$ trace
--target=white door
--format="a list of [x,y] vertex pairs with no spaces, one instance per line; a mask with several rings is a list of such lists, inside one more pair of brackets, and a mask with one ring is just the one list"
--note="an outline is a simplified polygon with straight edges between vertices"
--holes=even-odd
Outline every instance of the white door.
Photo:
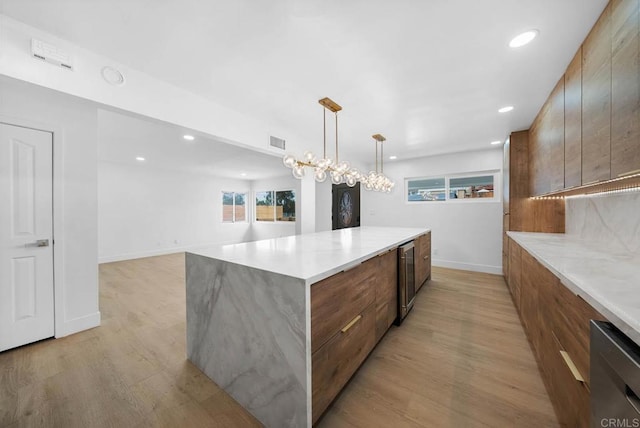
[[45,132],[0,123],[0,351],[54,336],[53,250],[52,245],[52,134]]

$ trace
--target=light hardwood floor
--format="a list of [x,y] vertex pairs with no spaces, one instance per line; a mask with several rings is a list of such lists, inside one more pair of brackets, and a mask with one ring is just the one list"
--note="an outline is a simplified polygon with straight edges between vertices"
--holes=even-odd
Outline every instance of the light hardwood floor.
[[[101,327],[60,339],[45,341],[0,353],[0,427],[42,426],[47,427],[246,427],[261,426],[256,420],[185,359],[185,302],[183,253],[100,265],[100,293]],[[434,268],[432,282],[418,293],[415,308],[400,328],[392,327],[318,424],[322,427],[555,427],[557,423],[528,344],[502,277]]]

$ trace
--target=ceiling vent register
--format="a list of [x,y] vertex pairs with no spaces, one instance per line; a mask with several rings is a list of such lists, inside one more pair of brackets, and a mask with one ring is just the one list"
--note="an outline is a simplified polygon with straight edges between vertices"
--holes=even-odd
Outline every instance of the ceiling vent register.
[[285,150],[285,140],[274,136],[270,136],[270,146],[275,147],[280,149]]

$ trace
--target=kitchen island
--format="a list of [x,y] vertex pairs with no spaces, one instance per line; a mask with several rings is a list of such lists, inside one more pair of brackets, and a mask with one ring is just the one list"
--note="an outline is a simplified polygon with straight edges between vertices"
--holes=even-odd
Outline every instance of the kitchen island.
[[187,329],[187,356],[192,362],[266,426],[281,427],[311,426],[365,358],[391,323],[397,295],[393,293],[397,268],[396,248],[401,244],[430,233],[428,229],[360,227],[208,248],[186,254]]

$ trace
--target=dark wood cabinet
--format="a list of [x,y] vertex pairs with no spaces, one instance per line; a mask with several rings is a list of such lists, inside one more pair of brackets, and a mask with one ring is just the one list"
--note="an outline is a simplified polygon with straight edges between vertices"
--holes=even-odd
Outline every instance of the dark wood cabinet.
[[416,238],[414,243],[415,247],[414,259],[415,261],[415,276],[416,292],[420,289],[431,275],[431,232],[428,232]]
[[589,361],[590,356],[589,341],[589,320],[593,319],[604,320],[604,317],[578,296],[563,285],[557,277],[514,241],[510,240],[509,245],[512,264],[516,263],[518,267],[518,275],[509,274],[509,286],[512,292],[524,328],[540,368],[546,388],[553,404],[561,426],[574,427],[589,427]]
[[611,121],[611,32],[610,5],[608,5],[585,40],[582,49],[582,185],[610,179]]
[[521,274],[522,268],[521,257],[522,251],[520,246],[515,241],[511,240],[509,244],[509,270],[508,285],[515,305],[517,309],[520,309],[521,303],[520,304]]
[[572,60],[567,69],[565,74],[564,115],[564,184],[565,188],[570,188],[582,185],[582,71],[582,48],[580,48]]
[[640,25],[639,0],[611,0],[611,27],[612,47],[611,70],[611,179],[637,172],[640,168]]
[[376,304],[376,342],[379,341],[396,319],[398,310],[397,306],[398,298],[398,274],[397,251],[395,249],[377,257],[376,292],[375,300]]

